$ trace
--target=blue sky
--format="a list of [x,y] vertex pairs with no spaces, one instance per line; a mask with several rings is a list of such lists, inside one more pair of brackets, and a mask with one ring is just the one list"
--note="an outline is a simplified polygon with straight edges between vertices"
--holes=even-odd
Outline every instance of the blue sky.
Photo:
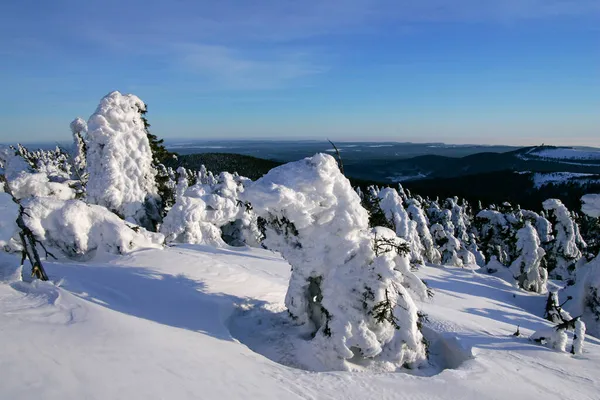
[[153,133],[166,138],[308,138],[348,140],[444,141],[449,143],[520,144],[550,143],[568,145],[583,144],[600,146],[600,0],[411,0],[265,0],[77,1],[3,0],[0,4],[0,138],[1,142],[69,140],[69,122],[78,115],[86,119],[93,113],[101,97],[113,90],[136,94],[148,104]]

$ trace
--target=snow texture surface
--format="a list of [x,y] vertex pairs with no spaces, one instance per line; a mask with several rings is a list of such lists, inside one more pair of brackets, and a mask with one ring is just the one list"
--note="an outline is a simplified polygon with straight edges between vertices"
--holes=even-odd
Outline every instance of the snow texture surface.
[[87,146],[88,144],[87,159],[89,177],[87,185],[87,197],[90,202],[103,206],[118,213],[126,219],[138,223],[145,221],[145,203],[158,193],[154,179],[156,172],[152,166],[152,154],[140,112],[145,111],[145,105],[137,96],[129,94],[123,95],[116,91],[104,96],[95,112],[88,121]]

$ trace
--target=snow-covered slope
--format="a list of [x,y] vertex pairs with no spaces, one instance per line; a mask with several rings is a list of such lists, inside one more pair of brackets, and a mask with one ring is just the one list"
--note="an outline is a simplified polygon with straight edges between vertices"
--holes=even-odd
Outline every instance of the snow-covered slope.
[[[303,339],[285,336],[286,327],[277,325],[291,269],[276,253],[258,249],[238,248],[217,249],[191,245],[139,251],[126,256],[100,259],[83,264],[68,262],[46,262],[46,267],[54,283],[36,281],[32,284],[9,280],[7,270],[19,260],[3,253],[0,257],[1,278],[7,279],[0,287],[0,398],[13,399],[298,399],[597,399],[600,391],[597,369],[600,364],[600,341],[588,337],[582,357],[559,353],[527,341],[526,336],[548,324],[542,319],[545,297],[517,290],[504,281],[466,269],[429,266],[418,272],[436,292],[434,299],[419,306],[430,316],[424,332],[430,341],[431,361],[445,370],[432,367],[410,373],[344,372],[317,373],[280,365],[271,358],[290,365],[299,359],[293,347]],[[514,337],[517,324],[525,337]],[[267,353],[268,358],[251,349]]]
[[543,148],[539,149],[537,148],[527,153],[529,155],[538,157],[542,158],[561,159],[589,160],[596,160],[600,159],[600,151],[596,150],[584,150],[573,148],[556,147],[558,148]]

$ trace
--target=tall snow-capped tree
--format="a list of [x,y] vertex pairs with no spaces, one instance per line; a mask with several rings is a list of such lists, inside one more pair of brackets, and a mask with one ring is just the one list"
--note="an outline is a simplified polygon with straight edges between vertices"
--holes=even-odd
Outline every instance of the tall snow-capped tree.
[[[280,252],[293,267],[285,302],[285,306],[296,323],[303,325],[313,334],[312,343],[315,347],[315,355],[326,369],[351,369],[350,359],[355,358],[377,360],[391,370],[406,366],[417,366],[426,360],[426,349],[420,329],[418,310],[412,298],[413,295],[426,296],[427,288],[410,270],[405,251],[395,252],[394,248],[406,248],[406,244],[389,229],[379,227],[375,232],[369,228],[368,212],[360,206],[360,199],[347,180],[340,172],[335,159],[329,155],[319,154],[309,158],[277,167],[251,185],[246,191],[244,197],[265,221],[266,247]],[[376,238],[382,239],[389,244],[375,247]]]
[[554,238],[549,244],[547,250],[547,260],[549,273],[554,277],[558,279],[566,279],[573,278],[577,264],[583,255],[581,251],[586,245],[569,211],[559,199],[549,199],[543,202],[544,209],[548,212],[550,221],[553,222],[554,230]]
[[545,265],[544,257],[545,251],[540,246],[540,241],[537,232],[530,222],[526,221],[524,226],[517,231],[517,257],[513,262],[510,268],[520,287],[526,290],[541,293],[545,293],[548,275]]
[[90,203],[101,205],[116,213],[125,219],[139,224],[154,231],[160,220],[160,200],[155,179],[156,171],[152,166],[153,156],[142,117],[146,108],[142,100],[131,94],[124,95],[115,91],[105,96],[88,122],[87,145],[87,165],[89,176],[87,186],[87,198]]

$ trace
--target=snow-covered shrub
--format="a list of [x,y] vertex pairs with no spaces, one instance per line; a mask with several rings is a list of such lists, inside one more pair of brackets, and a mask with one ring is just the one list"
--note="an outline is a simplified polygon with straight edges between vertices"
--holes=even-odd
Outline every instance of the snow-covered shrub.
[[9,182],[13,180],[17,177],[23,172],[34,172],[34,171],[29,164],[22,157],[17,154],[15,150],[11,148],[5,147],[0,150],[0,165],[6,178]]
[[279,251],[292,266],[292,273],[285,301],[286,307],[294,320],[311,330],[316,356],[326,369],[350,369],[349,360],[356,357],[378,360],[393,370],[402,366],[418,367],[426,358],[426,349],[419,327],[419,313],[410,293],[425,297],[427,293],[426,287],[410,270],[407,256],[390,250],[377,255],[374,249],[376,235],[399,244],[403,242],[393,231],[383,228],[373,231],[369,227],[369,217],[349,182],[340,172],[334,158],[323,153],[275,168],[250,186],[243,195],[265,221],[265,244],[267,248]]
[[88,122],[87,145],[87,165],[89,176],[87,186],[87,198],[90,203],[104,206],[127,220],[132,221],[150,229],[154,228],[160,219],[158,204],[159,200],[155,179],[156,171],[152,166],[152,154],[142,118],[142,113],[145,109],[145,104],[136,96],[130,94],[124,95],[116,91],[105,96]]
[[47,176],[50,181],[55,182],[66,182],[70,180],[72,167],[71,166],[69,155],[58,146],[53,150],[44,150],[30,151],[22,145],[18,144],[14,151],[29,165],[29,169],[33,172],[41,173]]
[[562,352],[566,351],[567,341],[568,343],[568,337],[565,329],[558,329],[555,327],[549,327],[537,331],[532,334],[529,339],[533,341],[541,344],[548,347]]
[[[209,216],[209,213],[214,212],[206,202],[201,198],[182,196],[173,206],[168,212],[162,223],[160,230],[165,236],[167,242],[172,242],[198,244],[209,244],[215,246],[221,246],[225,244],[221,237],[221,230],[213,223],[208,221],[216,221],[215,216]],[[227,204],[227,199],[222,199],[223,203],[221,209],[229,208],[230,210],[235,206],[231,204]],[[230,219],[222,220],[223,224],[228,223]],[[237,208],[235,208],[235,213],[237,216]],[[213,205],[217,202],[213,200]]]
[[139,248],[152,247],[160,247],[165,239],[162,235],[149,232],[138,226],[131,226],[104,207],[87,204],[79,200],[71,200],[65,201],[49,198],[36,197],[21,201],[25,209],[23,220],[34,236],[48,247],[58,249],[66,256],[72,258],[77,258],[94,255],[97,251],[116,254],[124,254]]
[[[34,196],[47,197],[53,197],[64,200],[74,198],[76,193],[70,186],[70,181],[64,177],[60,171],[54,171],[55,175],[52,175],[52,169],[47,169],[41,168],[42,172],[36,166],[37,159],[24,147],[20,146],[19,152],[12,148],[6,148],[0,151],[0,166],[6,179],[10,184],[11,190],[16,199],[22,199]],[[54,177],[53,181],[49,177],[49,173]],[[30,157],[30,162],[25,159]]]
[[586,246],[570,213],[560,200],[556,199],[549,199],[543,202],[544,209],[549,213],[550,218],[554,224],[555,239],[550,243],[547,249],[547,255],[548,269],[551,275],[558,279],[566,279],[574,276],[577,263],[583,255],[580,249]]
[[385,188],[378,193],[379,201],[379,205],[389,223],[393,226],[397,236],[408,242],[410,250],[410,262],[416,264],[424,264],[423,256],[425,249],[421,241],[417,228],[417,223],[410,219],[404,207],[402,199],[397,191],[392,188]]
[[226,244],[222,238],[226,238],[228,243],[235,245],[247,244],[251,246],[258,246],[261,234],[258,228],[257,217],[252,210],[240,201],[240,197],[247,179],[224,172],[219,175],[218,179],[207,173],[194,185],[186,187],[190,174],[181,168],[178,172],[180,178],[177,187],[178,197],[176,202],[167,214],[161,227],[161,232],[165,234],[168,242],[192,243],[197,244],[201,243],[219,246]]
[[421,206],[421,202],[417,198],[407,199],[408,208],[407,206],[407,212],[412,221],[416,222],[416,229],[422,244],[424,247],[424,254],[427,261],[438,265],[441,261],[441,255],[435,245],[429,229],[429,223]]
[[585,323],[578,317],[565,321],[552,328],[546,328],[535,332],[529,339],[551,348],[564,352],[566,348],[568,340],[567,331],[573,331],[573,339],[570,351],[573,354],[577,355],[582,353],[583,349],[583,344],[585,339],[586,327]]

